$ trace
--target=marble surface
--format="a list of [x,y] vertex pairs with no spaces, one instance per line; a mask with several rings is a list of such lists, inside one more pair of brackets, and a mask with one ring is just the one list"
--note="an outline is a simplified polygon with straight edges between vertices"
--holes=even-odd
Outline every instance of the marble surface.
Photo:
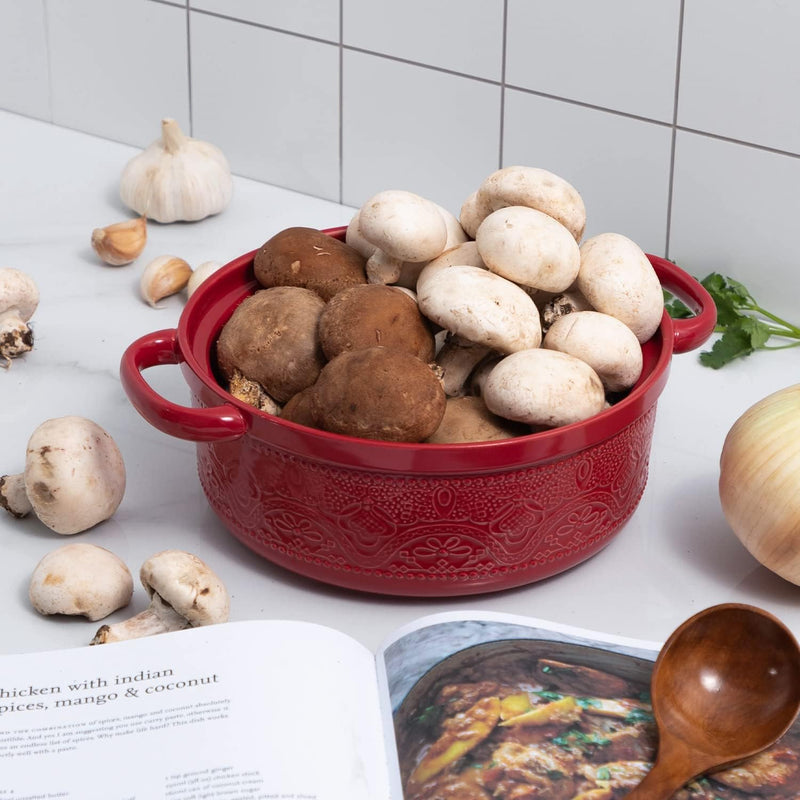
[[[254,248],[283,227],[299,224],[325,228],[347,223],[354,209],[244,179],[236,179],[233,202],[223,214],[194,224],[150,225],[147,248],[135,264],[116,268],[102,265],[88,244],[92,229],[130,217],[116,196],[120,171],[136,149],[11,114],[0,112],[0,264],[28,271],[40,287],[41,303],[35,315],[36,349],[0,373],[0,471],[11,474],[22,469],[27,438],[47,418],[75,413],[95,420],[115,438],[125,458],[128,480],[124,501],[112,519],[75,537],[60,537],[31,516],[20,521],[0,515],[0,601],[2,608],[0,652],[11,653],[85,646],[98,626],[81,618],[45,618],[33,610],[27,598],[29,576],[42,555],[71,540],[104,545],[122,558],[135,574],[148,555],[168,547],[196,552],[214,568],[230,588],[233,620],[267,618],[305,620],[339,628],[374,649],[392,629],[427,613],[471,609],[527,615],[624,636],[661,640],[688,616],[706,606],[727,600],[757,604],[776,614],[800,635],[800,590],[760,566],[740,544],[723,520],[717,493],[718,461],[723,439],[734,420],[757,399],[790,383],[800,364],[798,351],[763,353],[717,372],[701,367],[694,353],[674,356],[669,381],[659,401],[647,489],[635,515],[605,550],[570,571],[520,589],[473,597],[430,600],[368,596],[307,580],[270,564],[235,541],[209,509],[197,479],[194,444],[165,436],[147,424],[129,404],[118,379],[119,357],[132,341],[149,331],[176,326],[185,300],[176,295],[152,309],[138,297],[138,279],[145,264],[160,254],[180,255],[194,266],[211,259],[223,262]],[[189,392],[177,367],[148,369],[148,382],[168,399],[187,405]],[[146,606],[145,592],[137,585],[131,605],[108,620],[119,619]]]

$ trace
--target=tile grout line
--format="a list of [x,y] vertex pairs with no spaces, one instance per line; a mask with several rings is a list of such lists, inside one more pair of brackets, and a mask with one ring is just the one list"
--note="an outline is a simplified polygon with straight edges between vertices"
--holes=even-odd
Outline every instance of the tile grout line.
[[501,50],[501,69],[499,123],[499,140],[498,163],[498,169],[502,168],[504,156],[505,107],[506,93],[506,75],[507,41],[508,7],[508,0],[504,0],[503,5],[502,37]]
[[344,65],[344,47],[343,34],[344,0],[339,0],[339,76],[338,89],[339,93],[338,126],[339,140],[338,144],[339,190],[339,204],[343,206],[344,188],[344,126],[343,122],[344,106],[343,98],[344,92],[344,79],[343,75]]
[[669,174],[667,194],[667,210],[665,230],[665,242],[664,249],[665,257],[669,258],[670,250],[672,219],[674,196],[675,170],[675,160],[678,126],[678,108],[679,98],[684,21],[685,5],[685,0],[681,0],[679,14],[678,34],[676,58],[675,81],[671,135]]
[[186,0],[186,40],[187,54],[188,108],[190,136],[194,136],[193,101],[192,82],[191,34],[191,25],[190,21],[191,13],[191,0]]
[[42,8],[45,45],[45,54],[47,62],[47,77],[48,99],[47,105],[49,121],[54,124],[55,123],[53,101],[54,97],[52,67],[49,19],[48,6],[48,0],[41,0]]

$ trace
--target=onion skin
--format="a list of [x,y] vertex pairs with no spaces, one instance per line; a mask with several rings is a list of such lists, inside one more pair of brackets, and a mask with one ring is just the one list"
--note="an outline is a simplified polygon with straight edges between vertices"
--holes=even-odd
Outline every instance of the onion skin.
[[770,394],[748,409],[734,424],[726,436],[720,459],[719,495],[724,515],[736,535],[749,552],[763,565],[790,582],[800,585],[800,384]]

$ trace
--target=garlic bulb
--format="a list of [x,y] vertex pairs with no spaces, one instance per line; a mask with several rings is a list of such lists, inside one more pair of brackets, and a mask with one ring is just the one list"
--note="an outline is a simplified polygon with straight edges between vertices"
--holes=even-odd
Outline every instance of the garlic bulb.
[[162,136],[128,162],[123,171],[120,186],[120,198],[129,208],[146,217],[164,223],[179,221],[196,221],[226,209],[232,194],[232,181],[229,164],[220,149],[210,143],[185,136],[174,119],[163,119],[162,124]]
[[720,459],[719,494],[724,515],[736,535],[753,556],[763,565],[792,583],[800,585],[800,384],[776,392],[762,399],[746,411],[734,424],[726,436]]

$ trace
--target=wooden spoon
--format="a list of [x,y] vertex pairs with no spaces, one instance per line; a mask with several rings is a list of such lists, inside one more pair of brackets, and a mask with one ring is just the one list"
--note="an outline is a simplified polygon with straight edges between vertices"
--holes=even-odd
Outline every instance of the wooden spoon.
[[640,800],[661,800],[670,796],[688,782],[706,772],[736,763],[769,747],[788,730],[800,709],[800,651],[794,637],[787,627],[768,612],[752,606],[729,603],[707,608],[686,621],[673,632],[659,653],[651,679],[651,695],[659,737],[657,756],[654,766],[641,782],[626,798]]

